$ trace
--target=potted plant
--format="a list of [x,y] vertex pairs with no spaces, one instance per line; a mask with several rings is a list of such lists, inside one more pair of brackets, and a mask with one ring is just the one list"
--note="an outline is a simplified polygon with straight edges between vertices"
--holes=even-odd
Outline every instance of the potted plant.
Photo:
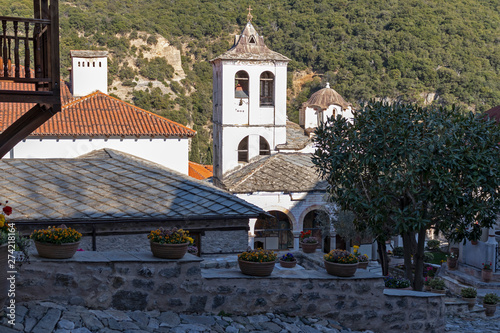
[[198,251],[199,251],[197,246],[191,245],[189,246],[188,247],[187,251],[189,254],[196,255],[194,256],[198,255]]
[[46,229],[35,230],[30,237],[34,242],[39,255],[41,257],[53,259],[67,259],[73,257],[79,246],[82,234],[72,228],[68,228],[63,224],[57,227],[51,225]]
[[461,295],[464,301],[466,301],[468,305],[468,309],[471,311],[476,303],[477,291],[475,288],[471,287],[461,288]]
[[280,257],[279,261],[281,266],[285,268],[292,268],[296,266],[297,261],[295,257],[294,257],[292,253],[287,253],[287,254]]
[[354,275],[358,266],[358,260],[356,256],[345,250],[335,249],[324,255],[324,264],[328,274],[336,276],[345,277],[355,276]]
[[448,269],[453,270],[455,270],[457,266],[457,264],[458,258],[454,252],[451,252],[447,257],[447,263]]
[[257,276],[270,276],[274,268],[277,257],[277,254],[273,251],[259,248],[255,250],[248,249],[248,250],[238,255],[238,264],[240,269],[242,273],[246,275]]
[[428,276],[427,275],[424,279],[424,290],[427,291],[431,291],[431,287],[430,283],[432,280],[432,278]]
[[441,294],[445,294],[445,281],[439,278],[434,278],[430,283],[431,288],[431,292]]
[[408,279],[390,276],[386,276],[388,277],[384,277],[384,283],[386,288],[399,289],[411,289],[410,286],[410,282]]
[[500,300],[500,297],[494,293],[486,293],[483,299],[483,306],[485,309],[485,314],[490,317],[493,316],[496,310],[497,304]]
[[366,269],[368,266],[369,259],[367,255],[359,253],[359,247],[358,245],[354,245],[353,248],[354,255],[357,257],[358,261],[358,268],[362,269]]
[[303,232],[305,231],[301,231],[299,239],[300,239],[300,243],[303,251],[305,253],[313,253],[317,250],[318,242],[317,238],[312,236],[312,233],[310,229],[309,231]]
[[492,264],[491,262],[489,263],[482,263],[483,267],[481,274],[482,276],[482,280],[485,282],[490,282],[492,278]]
[[174,229],[169,229],[159,228],[159,229],[151,231],[147,238],[150,240],[150,247],[154,257],[168,259],[181,259],[186,254],[189,245],[193,243],[193,239],[189,236],[189,232],[182,229],[172,228]]

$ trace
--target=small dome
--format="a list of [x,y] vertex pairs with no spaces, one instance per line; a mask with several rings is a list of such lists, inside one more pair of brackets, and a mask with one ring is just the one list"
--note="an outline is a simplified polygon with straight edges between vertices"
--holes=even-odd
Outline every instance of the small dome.
[[322,109],[327,109],[331,105],[339,105],[343,109],[347,109],[350,104],[345,101],[342,96],[339,95],[334,89],[330,88],[329,82],[328,84],[327,82],[326,87],[314,93],[302,106],[304,107],[312,107],[316,106]]

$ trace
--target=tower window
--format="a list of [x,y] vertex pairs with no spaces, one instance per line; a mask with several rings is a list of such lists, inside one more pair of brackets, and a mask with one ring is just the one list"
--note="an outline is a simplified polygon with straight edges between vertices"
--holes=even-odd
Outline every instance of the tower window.
[[260,106],[274,106],[274,76],[271,72],[265,71],[267,72],[262,73],[260,77]]
[[248,141],[249,137],[247,136],[243,139],[242,139],[238,145],[238,162],[248,162]]
[[101,67],[101,62],[99,62],[99,67]]
[[254,36],[252,34],[249,39],[249,43],[251,44],[255,44],[256,42],[256,40]]
[[249,77],[247,72],[243,71],[238,71],[235,76],[235,98],[248,98],[249,94]]
[[81,67],[81,63],[79,61],[78,63],[78,67]]
[[93,67],[95,67],[95,62],[93,62]]
[[90,63],[88,61],[87,63],[87,67],[90,67]]
[[261,136],[260,135],[259,150],[259,155],[270,155],[270,149],[269,144],[265,138]]

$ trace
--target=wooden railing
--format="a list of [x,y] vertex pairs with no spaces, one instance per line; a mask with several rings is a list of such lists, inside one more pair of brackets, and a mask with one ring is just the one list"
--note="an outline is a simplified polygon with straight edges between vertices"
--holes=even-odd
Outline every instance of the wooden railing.
[[[34,18],[24,18],[0,16],[0,81],[6,81],[25,84],[10,85],[8,90],[0,89],[0,102],[18,102],[52,104],[60,104],[59,87],[60,83],[59,40],[59,27],[58,0],[42,0],[34,0]],[[8,86],[3,83],[3,87]]]

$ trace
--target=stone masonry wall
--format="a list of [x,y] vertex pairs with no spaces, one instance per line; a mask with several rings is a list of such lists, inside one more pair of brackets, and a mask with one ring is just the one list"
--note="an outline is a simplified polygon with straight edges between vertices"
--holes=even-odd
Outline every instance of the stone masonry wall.
[[31,264],[23,265],[18,272],[16,302],[44,300],[85,306],[96,309],[115,308],[121,310],[169,310],[179,313],[216,313],[223,312],[244,315],[270,312],[331,318],[355,330],[369,329],[376,332],[440,332],[444,330],[444,302],[437,294],[384,290],[382,278],[360,269],[353,278],[340,278],[331,276],[320,270],[307,270],[299,267],[290,271],[277,266],[270,277],[263,278],[244,276],[238,268],[224,269],[200,269],[200,258],[188,254],[181,260],[156,259],[149,253],[78,252],[74,258],[66,260],[52,260],[33,257]]

